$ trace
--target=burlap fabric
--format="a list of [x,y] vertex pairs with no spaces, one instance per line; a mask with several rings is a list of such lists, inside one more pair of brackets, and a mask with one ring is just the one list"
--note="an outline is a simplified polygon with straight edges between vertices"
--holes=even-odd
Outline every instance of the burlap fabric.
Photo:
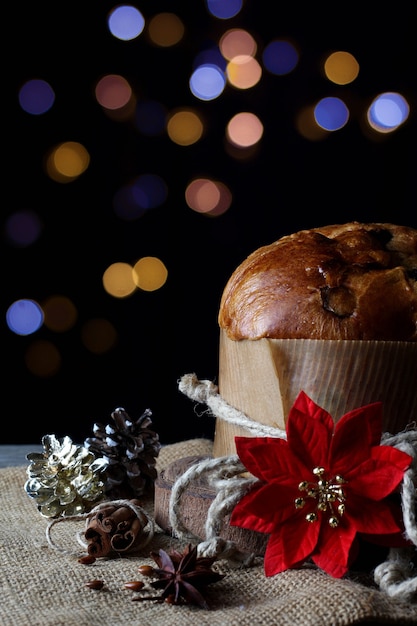
[[[39,514],[34,503],[23,490],[26,477],[26,467],[0,469],[0,539],[1,545],[0,626],[178,626],[194,625],[251,626],[343,626],[357,624],[386,624],[417,625],[417,605],[391,599],[373,586],[357,579],[336,580],[313,568],[291,570],[270,578],[265,577],[261,558],[252,568],[236,569],[223,560],[215,565],[225,576],[222,580],[207,587],[205,596],[210,606],[210,611],[189,605],[178,606],[162,603],[132,601],[132,592],[123,587],[125,582],[140,579],[138,565],[155,564],[149,557],[149,551],[174,547],[182,549],[183,545],[159,530],[143,552],[110,559],[100,559],[88,566],[80,564],[77,558],[60,552],[48,545],[45,533],[48,521]],[[158,461],[158,472],[177,459],[192,455],[211,455],[212,442],[203,438],[163,446]],[[85,521],[69,521],[54,525],[54,543],[83,553],[75,538],[76,533],[84,528]],[[84,585],[91,579],[101,579],[106,583],[102,590],[92,590]],[[152,515],[153,501],[147,501],[145,506]]]

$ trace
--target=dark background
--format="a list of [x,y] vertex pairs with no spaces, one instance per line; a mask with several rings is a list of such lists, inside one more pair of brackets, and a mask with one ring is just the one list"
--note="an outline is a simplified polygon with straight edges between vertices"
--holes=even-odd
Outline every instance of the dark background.
[[[247,0],[238,17],[221,21],[210,16],[202,0],[175,1],[132,2],[148,18],[163,10],[177,13],[187,27],[184,41],[173,49],[156,49],[143,35],[130,42],[117,41],[107,30],[106,17],[114,2],[20,3],[4,8],[3,29],[9,37],[3,59],[7,77],[3,126],[3,218],[22,208],[33,208],[41,217],[45,227],[39,242],[26,249],[16,249],[2,238],[2,415],[1,443],[38,443],[44,434],[68,435],[78,442],[90,435],[93,422],[108,423],[113,409],[122,405],[133,419],[150,407],[154,425],[163,443],[214,434],[214,419],[178,391],[177,381],[185,372],[216,381],[218,370],[218,307],[222,291],[231,272],[253,250],[295,230],[352,220],[390,222],[417,227],[415,174],[416,152],[411,137],[416,108],[415,41],[412,15],[381,11],[349,6],[350,13],[330,8]],[[205,45],[216,42],[222,33],[233,27],[244,27],[258,40],[258,61],[264,46],[273,38],[287,37],[296,42],[301,56],[296,70],[283,78],[264,73],[260,84],[245,92],[228,88],[216,101],[198,102],[189,91],[188,82],[194,58]],[[177,146],[166,137],[148,138],[140,135],[129,123],[115,122],[103,113],[94,98],[93,87],[99,77],[112,72],[125,76],[140,96],[160,101],[168,108],[195,106],[205,115],[209,131],[203,140],[187,148]],[[41,301],[55,292],[69,296],[78,308],[78,322],[71,331],[56,336],[43,326],[35,336],[53,341],[63,357],[58,375],[46,380],[34,376],[25,367],[24,354],[34,338],[17,336],[7,329],[4,312],[16,298],[31,298]],[[155,293],[137,291],[132,297],[119,301],[105,294],[100,278],[108,265],[118,260],[131,263],[145,255],[161,257],[169,272],[167,285]],[[167,202],[130,224],[116,217],[112,204],[113,195],[123,184],[143,172],[158,173],[168,185]],[[340,95],[352,111],[348,125],[320,141],[308,141],[295,130],[296,111],[327,95]],[[406,97],[411,108],[409,120],[395,133],[371,138],[364,133],[361,118],[375,95],[382,91],[398,91]],[[43,169],[43,157],[51,146],[65,140],[80,141],[91,154],[91,166],[79,180],[65,186],[49,180]],[[248,109],[259,115],[266,129],[260,148],[251,159],[239,160],[228,155],[224,145],[224,126],[234,113]],[[191,177],[205,175],[227,183],[233,194],[232,206],[223,216],[212,218],[192,212],[185,203],[184,190]],[[102,357],[87,352],[80,339],[80,326],[91,317],[105,317],[118,329],[118,344]],[[24,81],[41,77],[50,83],[56,94],[55,106],[47,114],[36,117],[21,111],[17,94]],[[325,79],[320,64],[334,50],[350,51],[362,68],[354,84],[339,88]]]

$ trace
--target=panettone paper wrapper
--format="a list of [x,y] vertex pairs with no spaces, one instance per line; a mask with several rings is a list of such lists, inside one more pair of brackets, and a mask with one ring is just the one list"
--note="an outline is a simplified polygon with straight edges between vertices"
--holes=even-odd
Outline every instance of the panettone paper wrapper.
[[[223,399],[243,413],[253,421],[284,429],[289,412],[298,394],[302,390],[317,404],[329,412],[336,423],[348,411],[380,400],[383,405],[383,432],[397,433],[417,419],[417,342],[336,340],[286,339],[267,339],[234,341],[228,338],[225,330],[220,331],[219,370],[219,392]],[[213,450],[214,457],[237,453],[234,442],[234,436],[253,436],[247,430],[229,424],[217,416]]]

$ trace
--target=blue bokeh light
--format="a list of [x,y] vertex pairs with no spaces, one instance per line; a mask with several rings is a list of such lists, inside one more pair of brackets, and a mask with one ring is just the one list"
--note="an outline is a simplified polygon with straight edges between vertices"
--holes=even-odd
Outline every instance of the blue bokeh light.
[[108,27],[113,36],[121,40],[128,41],[137,38],[142,32],[145,25],[145,21],[143,15],[136,7],[129,5],[120,5],[111,12],[108,18]]
[[200,66],[205,65],[213,65],[218,67],[222,71],[226,71],[227,62],[217,45],[208,45],[197,54],[194,59],[193,64],[193,68],[196,69]]
[[44,319],[44,314],[42,309],[38,303],[30,299],[20,299],[11,304],[6,313],[6,320],[8,328],[17,335],[29,335],[34,333],[42,326]]
[[160,135],[165,131],[167,112],[166,107],[160,102],[152,100],[144,100],[137,103],[134,119],[135,127],[144,135],[152,137]]
[[21,88],[19,92],[19,103],[22,109],[28,113],[34,115],[41,115],[51,109],[55,101],[55,94],[49,83],[44,80],[38,79],[33,79],[26,82]]
[[159,206],[165,202],[167,195],[167,187],[164,181],[160,176],[152,174],[143,174],[135,180],[132,186],[133,196],[140,207],[146,209],[150,209]]
[[320,127],[328,131],[333,131],[341,129],[347,122],[349,118],[349,111],[346,105],[341,99],[334,97],[327,97],[320,100],[314,108],[314,116],[317,123]]
[[193,95],[201,100],[207,101],[217,98],[224,90],[226,83],[226,79],[224,73],[216,65],[206,64],[198,67],[191,76],[189,83],[190,89]]
[[8,217],[5,224],[5,232],[8,239],[14,246],[23,248],[33,244],[40,236],[42,229],[42,223],[38,215],[33,210],[21,210],[15,212]]
[[371,123],[382,129],[395,129],[406,121],[409,115],[409,106],[403,95],[393,92],[385,92],[387,93],[380,94],[372,103],[369,110],[369,116]]
[[118,217],[127,221],[132,221],[138,219],[147,211],[163,204],[167,197],[167,186],[164,180],[160,176],[152,174],[144,174],[139,176],[131,183],[120,188],[113,197],[113,204],[115,213]]
[[263,64],[269,72],[275,75],[285,75],[294,70],[298,63],[299,55],[295,47],[290,42],[283,40],[273,40],[265,48],[262,55]]
[[206,5],[209,12],[215,17],[222,19],[227,19],[231,18],[235,16],[242,10],[243,0],[206,0]]

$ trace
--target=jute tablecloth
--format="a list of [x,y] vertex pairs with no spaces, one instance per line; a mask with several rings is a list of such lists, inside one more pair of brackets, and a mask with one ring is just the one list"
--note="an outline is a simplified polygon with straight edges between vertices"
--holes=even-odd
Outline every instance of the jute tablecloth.
[[[235,569],[224,560],[214,564],[225,576],[222,580],[208,586],[205,595],[211,610],[206,610],[190,605],[177,606],[165,603],[132,602],[132,592],[123,587],[126,581],[141,579],[137,566],[145,564],[156,565],[149,555],[150,550],[181,548],[185,546],[158,530],[143,552],[110,559],[100,559],[88,566],[80,564],[75,556],[66,555],[48,545],[45,531],[49,521],[38,513],[35,503],[25,494],[26,467],[0,469],[1,580],[0,585],[0,625],[8,626],[182,626],[198,624],[202,626],[262,626],[341,626],[367,623],[417,625],[417,604],[390,599],[375,587],[352,579],[337,580],[313,568],[291,570],[270,578],[264,576],[262,561],[247,569]],[[163,446],[158,461],[158,472],[177,459],[192,455],[211,455],[212,442],[203,438]],[[54,526],[55,544],[83,552],[76,540],[76,533],[84,528],[85,521],[68,521]],[[106,585],[99,591],[88,588],[84,583],[93,579],[102,579]],[[145,506],[152,515],[153,501],[148,501]]]

